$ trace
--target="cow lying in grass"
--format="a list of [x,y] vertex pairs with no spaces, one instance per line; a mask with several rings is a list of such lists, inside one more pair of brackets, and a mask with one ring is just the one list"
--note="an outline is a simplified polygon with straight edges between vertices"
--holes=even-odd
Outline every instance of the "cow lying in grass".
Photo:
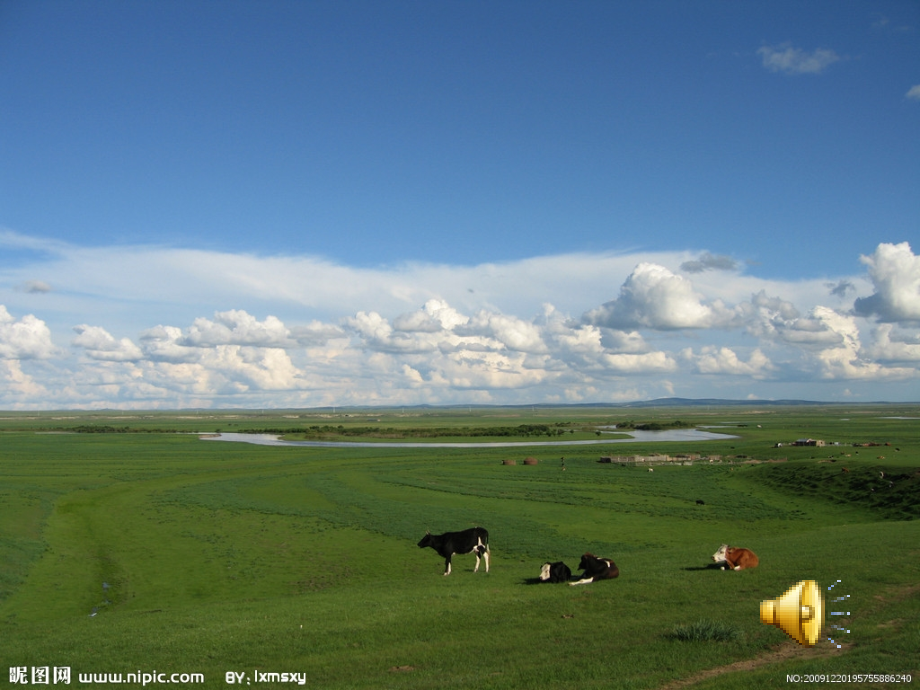
[[571,577],[571,569],[563,562],[560,561],[552,563],[548,562],[543,564],[539,578],[541,581],[553,583],[567,582]]
[[451,560],[453,553],[462,554],[475,553],[477,561],[473,572],[478,572],[481,556],[485,561],[485,571],[489,573],[490,555],[488,540],[488,533],[486,529],[477,527],[458,532],[449,532],[439,535],[433,535],[428,531],[418,544],[419,548],[431,547],[445,559],[445,577],[451,573]]
[[604,558],[599,558],[589,553],[585,553],[582,557],[578,567],[583,572],[581,577],[578,581],[568,583],[571,585],[578,585],[591,583],[600,580],[617,578],[619,574],[618,568],[612,560]]
[[712,560],[718,563],[723,563],[720,569],[725,570],[727,565],[729,569],[735,570],[739,570],[757,567],[759,561],[758,557],[751,551],[745,548],[740,548],[732,547],[726,544],[722,544],[716,553],[712,555]]

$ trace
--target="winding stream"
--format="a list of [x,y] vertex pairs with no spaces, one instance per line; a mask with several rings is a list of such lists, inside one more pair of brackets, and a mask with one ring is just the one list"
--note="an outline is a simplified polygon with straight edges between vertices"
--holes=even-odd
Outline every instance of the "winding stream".
[[277,435],[267,434],[222,433],[215,436],[202,435],[202,440],[251,443],[257,445],[326,448],[489,448],[536,446],[569,446],[609,444],[613,443],[722,441],[739,438],[738,436],[710,432],[697,429],[676,429],[659,431],[645,431],[633,430],[629,431],[630,438],[618,438],[560,441],[458,442],[435,443],[431,442],[385,442],[289,441],[281,440]]

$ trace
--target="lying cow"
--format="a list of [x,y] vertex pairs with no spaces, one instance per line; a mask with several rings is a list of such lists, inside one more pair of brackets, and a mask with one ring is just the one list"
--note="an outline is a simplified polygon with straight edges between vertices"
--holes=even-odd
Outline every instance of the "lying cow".
[[722,544],[716,553],[712,555],[712,560],[718,563],[723,563],[720,569],[725,570],[727,565],[729,569],[738,570],[757,567],[759,561],[758,557],[751,551],[745,548],[741,548],[731,547],[726,544]]
[[566,582],[570,579],[572,574],[570,568],[562,561],[552,563],[548,562],[543,564],[539,578],[543,582],[555,583]]
[[477,527],[458,532],[449,532],[439,535],[433,535],[428,531],[418,544],[419,548],[431,547],[445,559],[445,577],[451,573],[451,560],[453,553],[462,554],[475,553],[477,561],[473,572],[478,572],[481,556],[485,561],[485,571],[489,573],[489,565],[490,555],[487,529]]
[[571,585],[577,585],[586,584],[601,580],[617,578],[619,574],[619,569],[612,560],[604,558],[599,558],[589,553],[585,553],[582,557],[578,567],[583,572],[580,580],[568,583]]

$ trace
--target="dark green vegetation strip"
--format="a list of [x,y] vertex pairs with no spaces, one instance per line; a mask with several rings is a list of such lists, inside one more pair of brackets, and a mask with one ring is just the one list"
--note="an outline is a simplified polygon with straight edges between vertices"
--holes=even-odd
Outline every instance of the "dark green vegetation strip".
[[724,642],[739,639],[743,633],[737,625],[709,619],[701,619],[691,624],[678,626],[668,635],[672,639],[685,642]]
[[754,477],[758,482],[801,496],[851,506],[858,505],[868,508],[881,519],[898,520],[908,520],[920,518],[920,470],[879,464],[845,466],[839,462],[816,464],[797,463],[790,466],[768,465],[759,467]]
[[[734,441],[630,445],[628,452],[721,455],[723,463],[647,468],[598,463],[599,456],[623,454],[621,445],[552,449],[356,449],[267,447],[200,441],[195,435],[11,432],[11,425],[56,430],[82,423],[119,428],[282,428],[290,414],[164,415],[106,415],[56,420],[44,415],[0,421],[0,666],[70,666],[74,672],[156,670],[205,673],[208,687],[226,687],[226,671],[303,671],[311,688],[656,688],[741,662],[758,662],[747,671],[706,676],[699,687],[729,688],[782,686],[786,673],[908,672],[920,677],[915,646],[920,632],[920,527],[916,473],[920,468],[920,408],[791,409],[661,410],[658,421],[731,428]],[[824,640],[816,657],[800,655],[784,633],[759,622],[759,604],[807,577],[850,596],[839,651]],[[610,410],[434,412],[429,416],[375,412],[374,425],[407,429],[451,429],[458,438],[471,429],[528,425],[580,429],[619,423],[627,416]],[[415,545],[428,528],[434,533],[483,525],[491,532],[493,572],[472,574],[473,556],[455,555],[452,576],[444,577],[441,557]],[[583,586],[534,584],[542,561],[564,560],[572,569],[588,550],[617,561],[620,579]],[[755,550],[762,563],[752,571],[726,572],[712,567],[710,556],[723,541]],[[367,419],[298,416],[297,424],[370,426]],[[788,447],[788,443],[809,436],[840,446]],[[536,457],[537,465],[521,464],[524,454]]]

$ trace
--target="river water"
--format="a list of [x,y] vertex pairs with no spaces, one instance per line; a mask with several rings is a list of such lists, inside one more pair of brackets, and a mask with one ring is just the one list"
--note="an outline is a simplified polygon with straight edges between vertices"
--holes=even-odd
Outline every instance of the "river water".
[[443,443],[425,442],[344,442],[322,441],[282,441],[277,435],[262,434],[222,433],[218,435],[202,435],[202,440],[241,442],[259,445],[297,447],[330,448],[490,448],[540,446],[570,446],[627,443],[721,441],[739,438],[738,436],[710,432],[697,429],[675,429],[659,431],[646,431],[630,430],[628,438],[605,438],[587,440],[553,441],[475,442],[447,442]]

